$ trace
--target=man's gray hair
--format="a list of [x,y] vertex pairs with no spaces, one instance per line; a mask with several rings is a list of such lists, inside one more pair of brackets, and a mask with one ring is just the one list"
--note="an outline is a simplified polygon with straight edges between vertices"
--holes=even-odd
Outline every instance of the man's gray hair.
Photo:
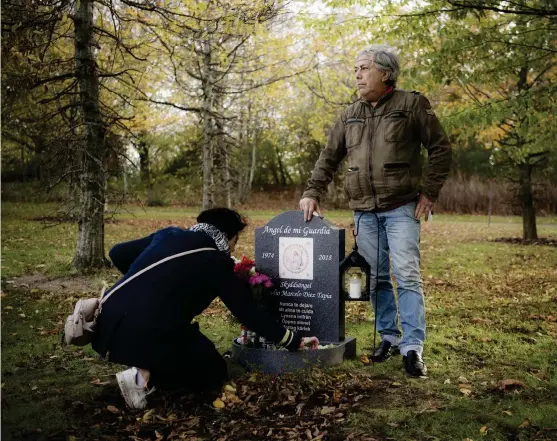
[[358,58],[368,55],[371,55],[378,70],[382,72],[388,72],[389,75],[385,83],[391,86],[395,86],[400,71],[400,67],[398,55],[395,52],[394,48],[387,45],[380,44],[376,44],[370,46],[359,53]]

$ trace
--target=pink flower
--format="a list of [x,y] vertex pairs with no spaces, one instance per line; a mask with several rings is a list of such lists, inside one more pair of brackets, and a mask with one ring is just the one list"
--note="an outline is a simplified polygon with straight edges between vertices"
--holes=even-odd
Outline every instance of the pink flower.
[[249,279],[249,284],[253,286],[258,284],[261,283],[260,277],[256,272],[256,275],[251,276]]
[[263,283],[264,287],[269,288],[273,286],[271,280],[267,275],[259,273],[256,272],[255,275],[254,275],[249,278],[249,284],[253,286],[258,285]]

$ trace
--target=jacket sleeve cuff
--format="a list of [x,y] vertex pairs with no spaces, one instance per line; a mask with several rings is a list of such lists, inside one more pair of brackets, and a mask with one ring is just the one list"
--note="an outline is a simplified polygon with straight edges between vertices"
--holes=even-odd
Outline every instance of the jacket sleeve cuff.
[[438,190],[436,191],[430,187],[424,186],[421,191],[431,202],[437,202],[438,196],[439,196],[439,192]]
[[307,190],[303,193],[302,198],[309,198],[315,200],[319,205],[320,203],[320,196],[317,190]]
[[278,344],[278,346],[284,347],[291,351],[296,351],[299,347],[301,339],[300,335],[294,332],[287,328],[282,340]]
[[422,194],[428,198],[431,202],[436,203],[437,201],[437,197],[432,196],[432,194],[426,190],[425,189],[421,191],[421,195]]

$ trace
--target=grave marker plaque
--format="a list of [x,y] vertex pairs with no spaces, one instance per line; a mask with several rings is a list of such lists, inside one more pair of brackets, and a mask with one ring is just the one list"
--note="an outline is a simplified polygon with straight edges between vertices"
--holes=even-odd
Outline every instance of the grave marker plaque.
[[255,230],[255,258],[257,270],[271,276],[274,281],[271,303],[274,315],[284,326],[308,336],[317,336],[321,341],[336,342],[344,340],[344,300],[339,298],[339,262],[344,258],[345,242],[345,232],[324,219],[314,216],[310,222],[304,222],[302,211],[290,211],[278,215],[261,228]]

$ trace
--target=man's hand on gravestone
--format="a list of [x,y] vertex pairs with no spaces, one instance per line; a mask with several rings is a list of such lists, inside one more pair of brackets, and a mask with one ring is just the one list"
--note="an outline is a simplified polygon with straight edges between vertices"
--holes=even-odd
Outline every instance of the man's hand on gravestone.
[[319,341],[317,337],[303,337],[300,342],[300,349],[304,349],[306,346],[313,350],[318,349],[319,343]]
[[316,212],[322,218],[321,210],[318,203],[314,199],[308,198],[302,198],[300,201],[300,209],[304,212],[304,221],[310,221]]

